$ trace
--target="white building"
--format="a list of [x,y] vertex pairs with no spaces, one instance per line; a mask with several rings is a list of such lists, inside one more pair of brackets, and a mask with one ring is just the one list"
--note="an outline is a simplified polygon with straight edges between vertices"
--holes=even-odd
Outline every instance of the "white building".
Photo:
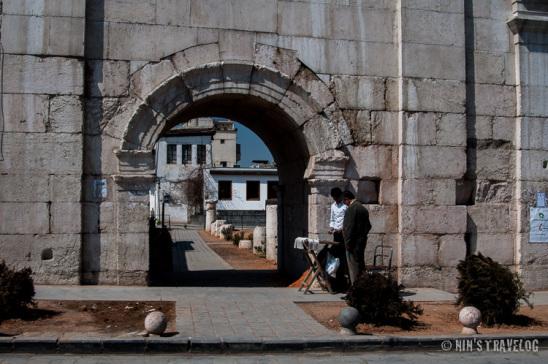
[[266,168],[239,168],[239,146],[236,142],[237,131],[233,121],[227,120],[218,121],[211,118],[199,118],[177,126],[160,138],[156,146],[156,172],[157,180],[151,195],[151,209],[157,218],[161,219],[163,207],[165,219],[173,224],[201,223],[196,217],[200,218],[204,207],[204,201],[210,199],[218,200],[217,210],[219,217],[238,224],[253,225],[264,221],[266,198],[275,198],[275,186],[278,180],[277,171],[274,167]]
[[[165,210],[163,215],[172,223],[189,223],[192,215],[199,214],[202,208],[202,196],[196,196],[196,188],[203,184],[203,170],[212,164],[212,140],[215,133],[215,126],[213,120],[208,118],[202,118],[193,120],[184,125],[176,127],[168,132],[164,137],[160,138],[156,146],[156,172],[157,180],[154,189],[151,193],[151,208],[157,218],[161,218],[162,206]],[[198,188],[201,192],[204,188]]]
[[208,194],[207,199],[217,200],[217,217],[237,226],[248,226],[265,225],[265,204],[267,199],[273,199],[277,198],[276,186],[278,185],[277,168],[211,168],[206,179],[206,186]]

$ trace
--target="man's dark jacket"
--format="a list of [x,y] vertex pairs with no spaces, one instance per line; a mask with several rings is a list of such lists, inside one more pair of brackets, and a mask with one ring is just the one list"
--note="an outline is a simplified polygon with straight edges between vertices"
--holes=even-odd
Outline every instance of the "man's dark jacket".
[[368,211],[358,200],[354,200],[346,210],[343,223],[343,234],[347,251],[353,251],[359,248],[364,248],[367,240],[367,235],[371,228]]

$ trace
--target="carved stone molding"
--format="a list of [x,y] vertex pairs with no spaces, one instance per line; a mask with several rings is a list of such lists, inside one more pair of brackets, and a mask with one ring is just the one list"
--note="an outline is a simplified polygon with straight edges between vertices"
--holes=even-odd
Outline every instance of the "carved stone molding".
[[518,34],[522,32],[535,32],[548,33],[548,13],[544,12],[526,11],[516,11],[507,23],[509,27],[514,34]]

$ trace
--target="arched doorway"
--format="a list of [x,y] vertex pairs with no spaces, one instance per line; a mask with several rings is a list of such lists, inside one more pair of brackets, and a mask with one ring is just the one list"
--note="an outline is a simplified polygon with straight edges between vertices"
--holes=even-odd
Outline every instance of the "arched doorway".
[[[199,117],[220,116],[238,120],[257,134],[269,148],[276,161],[282,193],[280,204],[282,230],[279,243],[279,267],[283,272],[294,276],[303,271],[304,263],[300,252],[292,248],[293,239],[298,236],[320,237],[327,228],[326,210],[329,205],[328,190],[335,185],[344,186],[346,182],[343,177],[346,160],[344,147],[352,142],[348,127],[331,93],[322,80],[296,58],[294,52],[273,47],[258,45],[255,63],[220,60],[218,44],[207,44],[184,50],[160,62],[147,64],[132,75],[131,98],[106,128],[108,133],[121,141],[112,161],[118,165],[118,173],[112,176],[115,184],[114,199],[118,230],[117,265],[118,283],[145,283],[148,270],[148,249],[144,232],[140,226],[147,226],[148,215],[134,209],[135,204],[147,204],[148,192],[154,180],[154,144],[163,133],[182,121]],[[132,258],[131,249],[137,249],[140,253],[138,260]],[[126,224],[127,215],[132,215],[130,224]],[[213,61],[204,64],[204,58]]]

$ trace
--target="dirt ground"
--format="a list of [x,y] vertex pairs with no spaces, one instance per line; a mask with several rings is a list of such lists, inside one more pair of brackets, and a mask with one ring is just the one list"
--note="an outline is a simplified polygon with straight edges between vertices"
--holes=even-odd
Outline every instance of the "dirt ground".
[[[205,231],[199,231],[199,234],[212,250],[220,256],[235,269],[248,270],[276,270],[278,266],[274,262],[267,260],[256,255],[249,249],[240,249],[231,242],[233,241],[226,241],[212,235]],[[244,230],[244,235],[247,239],[248,234],[252,232],[251,230]]]
[[[459,309],[454,305],[450,303],[443,303],[421,302],[420,305],[425,312],[419,318],[419,323],[413,330],[404,330],[400,328],[391,326],[381,326],[377,327],[366,324],[360,324],[357,328],[357,333],[365,335],[394,335],[409,336],[448,335],[459,334],[463,326],[458,321],[458,313]],[[522,307],[518,314],[524,315],[537,321],[535,325],[527,326],[503,325],[496,327],[479,327],[479,334],[510,334],[540,332],[548,332],[548,305],[539,305],[531,309],[528,307]],[[341,308],[345,307],[346,303],[342,302],[325,302],[303,303],[298,304],[303,310],[327,328],[337,331],[341,328],[337,318]]]
[[31,336],[43,334],[58,335],[77,332],[92,336],[112,335],[116,336],[125,334],[142,332],[144,328],[144,319],[149,312],[154,309],[159,310],[165,314],[168,320],[166,335],[175,332],[175,302],[167,301],[149,301],[145,302],[127,301],[79,301],[37,300],[37,305],[26,314],[24,318],[7,320],[0,323],[0,336],[27,335]]

